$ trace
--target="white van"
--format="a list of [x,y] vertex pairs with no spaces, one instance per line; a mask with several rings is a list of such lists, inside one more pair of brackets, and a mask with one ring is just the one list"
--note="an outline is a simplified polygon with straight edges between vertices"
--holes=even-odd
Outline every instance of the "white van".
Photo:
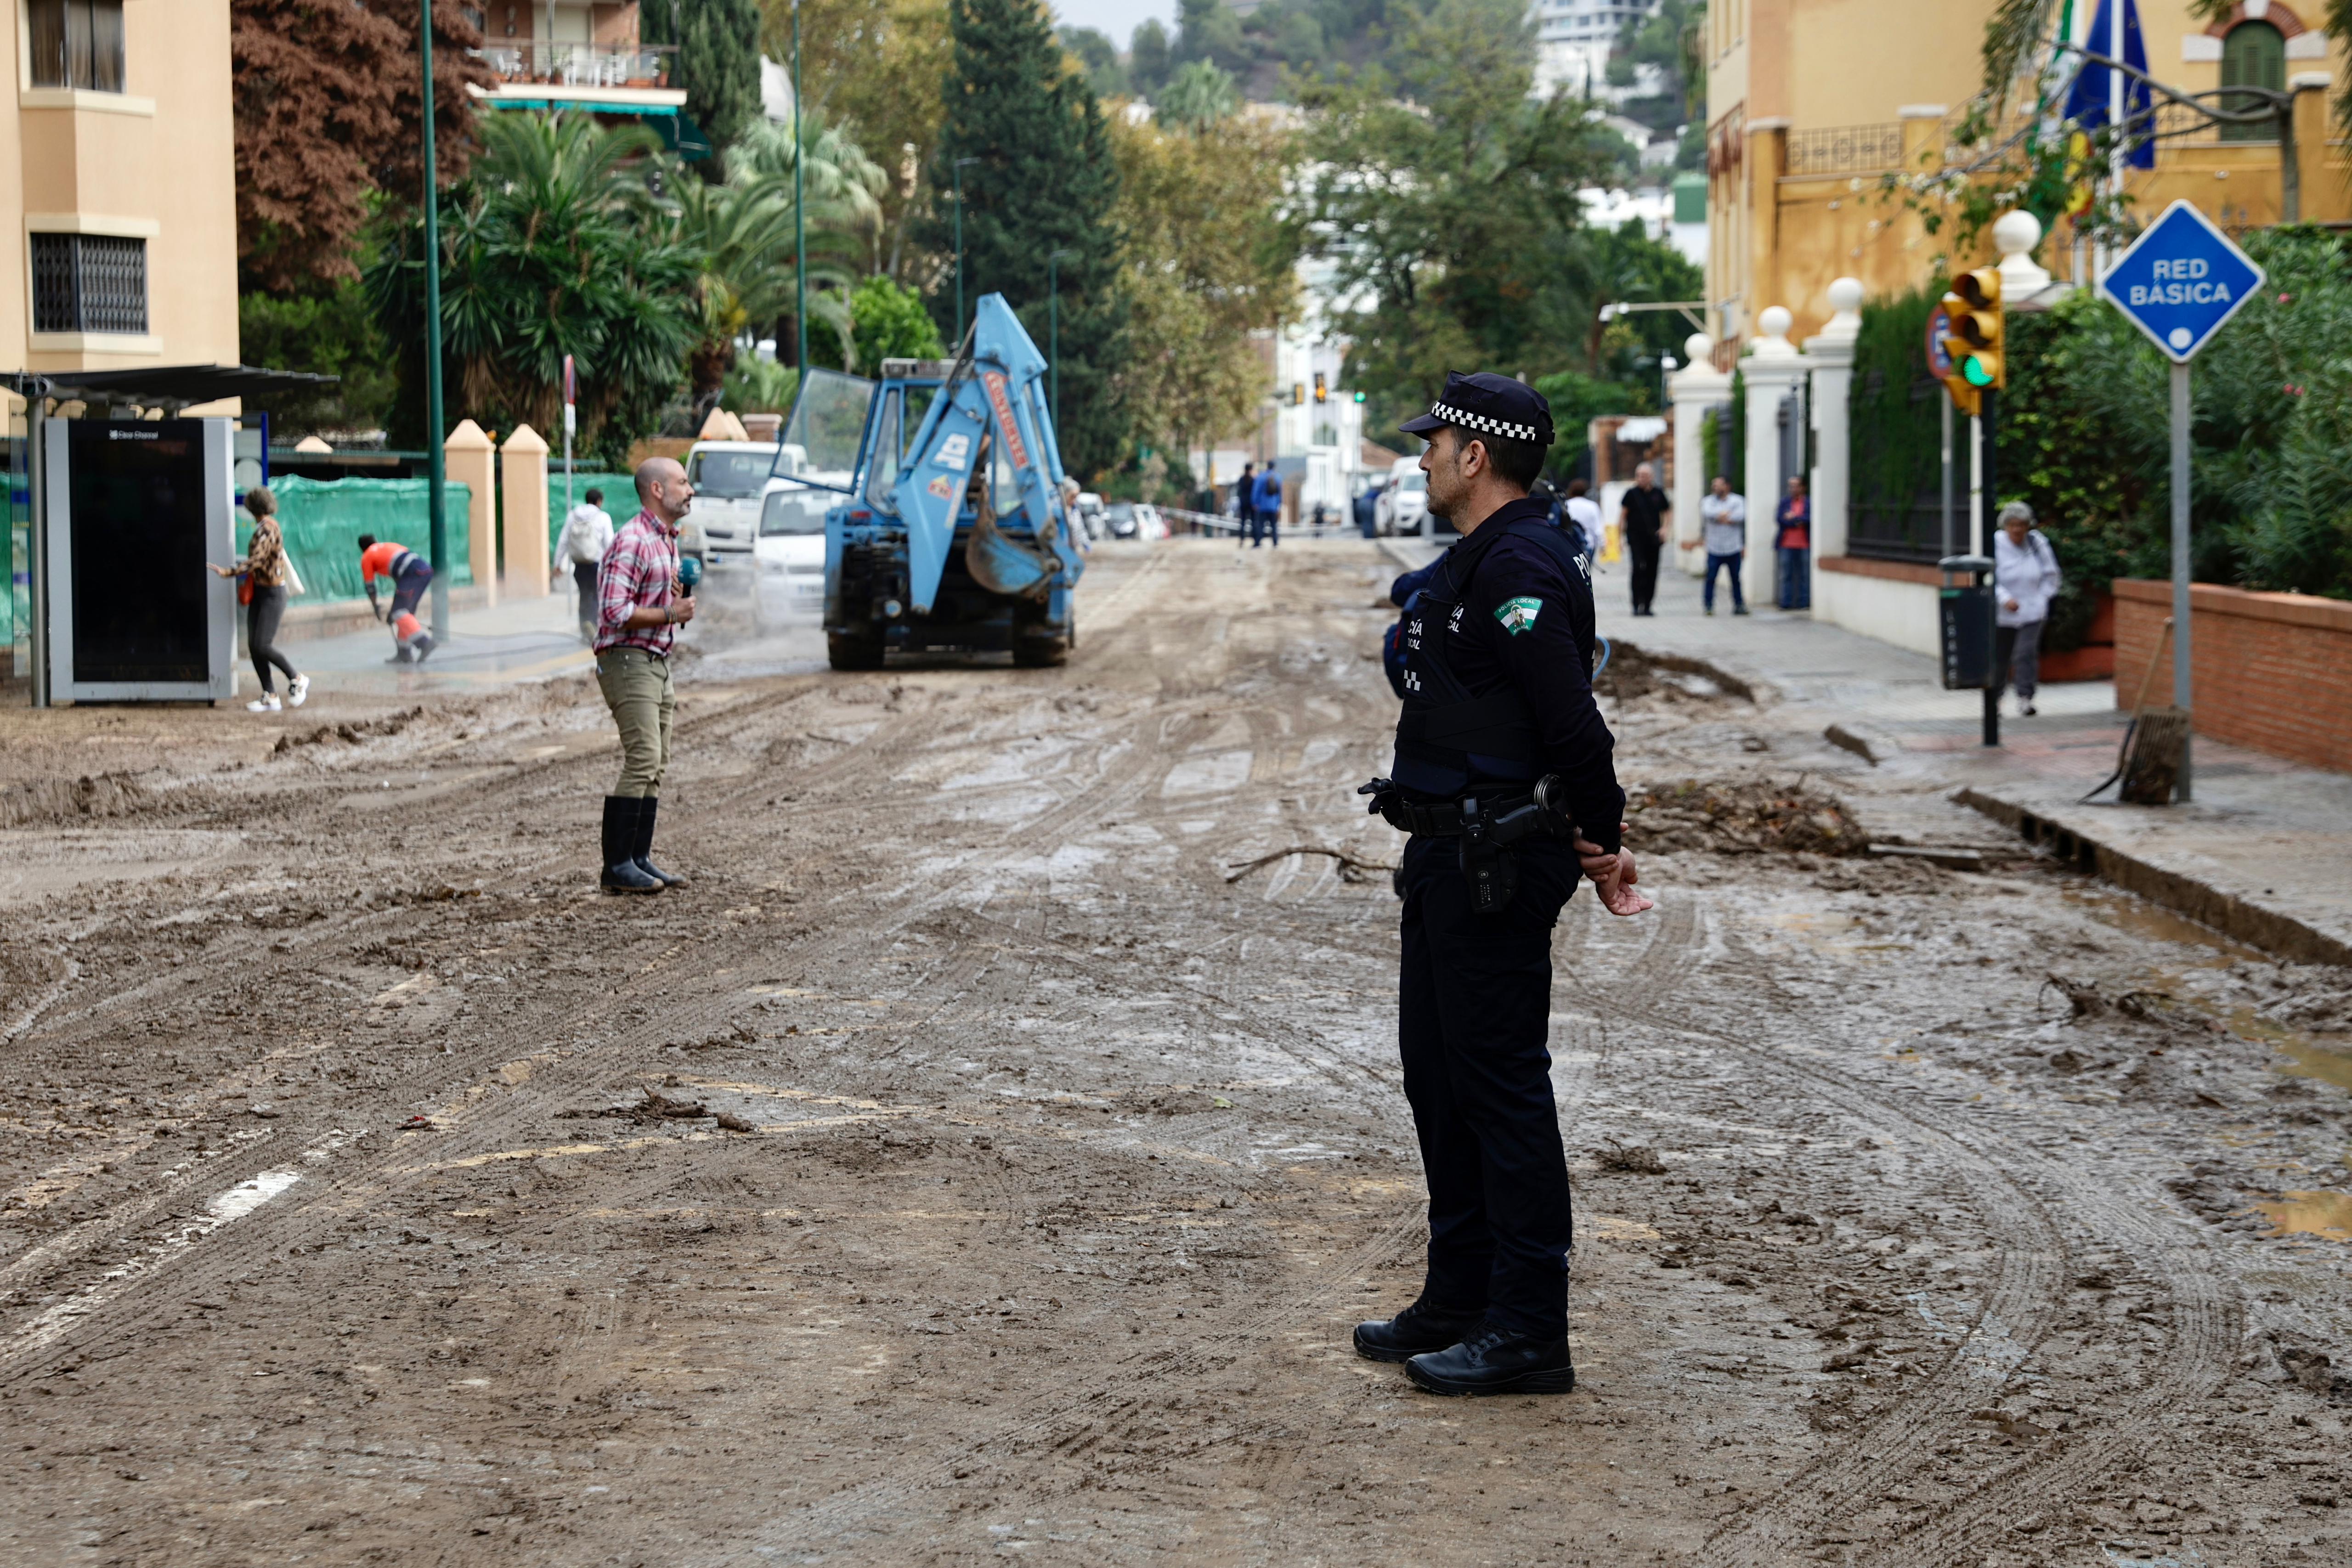
[[1425,533],[1428,522],[1425,473],[1419,466],[1418,459],[1400,459],[1392,467],[1375,510],[1380,531],[1385,534],[1419,536]]
[[754,543],[754,573],[751,610],[755,627],[763,631],[795,622],[806,622],[822,618],[824,600],[826,552],[825,518],[830,507],[845,499],[836,491],[777,481],[764,495]]
[[799,473],[804,455],[799,446],[782,448],[772,443],[699,441],[690,448],[685,462],[688,476],[698,492],[689,516],[698,525],[707,555],[706,565],[716,570],[748,567],[762,513],[762,500],[772,473]]

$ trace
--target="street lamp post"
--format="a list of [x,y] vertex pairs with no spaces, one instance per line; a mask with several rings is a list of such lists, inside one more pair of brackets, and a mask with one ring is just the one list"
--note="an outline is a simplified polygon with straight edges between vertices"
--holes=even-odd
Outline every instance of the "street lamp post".
[[1061,414],[1058,394],[1058,260],[1066,256],[1076,255],[1076,251],[1066,248],[1051,250],[1048,255],[1049,282],[1049,400],[1057,442],[1061,426]]
[[804,149],[802,128],[801,53],[799,0],[793,0],[793,40],[792,87],[793,93],[793,188],[795,219],[795,375],[805,378],[807,345],[805,267],[806,263],[803,186]]
[[431,0],[420,0],[425,285],[425,349],[428,479],[429,552],[432,570],[431,631],[436,642],[446,642],[449,636],[448,580],[445,499],[446,478],[441,320],[436,147],[436,99],[433,71]]
[[982,162],[976,155],[953,160],[953,235],[956,278],[956,345],[960,352],[965,331],[965,259],[962,232],[962,207],[961,171],[968,164]]

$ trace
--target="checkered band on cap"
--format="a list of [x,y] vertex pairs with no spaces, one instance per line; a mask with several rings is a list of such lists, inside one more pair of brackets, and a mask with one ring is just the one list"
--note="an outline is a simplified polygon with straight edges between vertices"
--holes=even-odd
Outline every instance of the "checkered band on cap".
[[1496,419],[1456,408],[1441,401],[1433,404],[1431,417],[1485,434],[1527,442],[1536,442],[1540,438],[1537,427]]

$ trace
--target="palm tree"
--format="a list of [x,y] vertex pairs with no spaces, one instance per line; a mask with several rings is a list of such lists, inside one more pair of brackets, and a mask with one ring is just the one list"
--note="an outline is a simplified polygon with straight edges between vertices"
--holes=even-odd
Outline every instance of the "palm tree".
[[700,337],[688,360],[697,411],[708,410],[736,356],[738,340],[751,325],[774,322],[789,315],[796,300],[793,176],[796,152],[803,152],[811,317],[838,335],[846,364],[856,362],[847,297],[860,276],[865,243],[879,222],[887,176],[845,132],[813,112],[803,112],[802,147],[796,150],[788,126],[762,120],[729,151],[727,183],[712,186],[680,182],[675,229],[680,242],[703,258],[698,290]]
[[[481,150],[467,179],[441,193],[444,347],[458,414],[506,428],[521,420],[550,429],[561,416],[561,372],[564,355],[575,356],[581,380],[583,435],[591,446],[620,447],[650,427],[678,385],[684,355],[695,340],[692,307],[699,257],[682,244],[646,182],[647,170],[661,168],[656,139],[641,127],[603,127],[583,114],[498,112],[478,121]],[[366,277],[370,298],[392,342],[415,345],[423,341],[422,217],[411,215],[388,224],[383,252]],[[404,352],[404,372],[422,371],[413,347]]]

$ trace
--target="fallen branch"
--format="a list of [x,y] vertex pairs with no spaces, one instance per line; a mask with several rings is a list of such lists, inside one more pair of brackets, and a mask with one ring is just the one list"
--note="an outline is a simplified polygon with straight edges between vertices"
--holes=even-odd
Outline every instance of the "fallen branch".
[[1229,884],[1237,882],[1254,871],[1294,854],[1310,854],[1326,856],[1339,862],[1341,878],[1351,882],[1361,880],[1362,874],[1370,872],[1392,873],[1398,868],[1390,864],[1360,860],[1343,852],[1318,846],[1301,845],[1280,850],[1244,862],[1229,862],[1230,873],[1224,879]]

